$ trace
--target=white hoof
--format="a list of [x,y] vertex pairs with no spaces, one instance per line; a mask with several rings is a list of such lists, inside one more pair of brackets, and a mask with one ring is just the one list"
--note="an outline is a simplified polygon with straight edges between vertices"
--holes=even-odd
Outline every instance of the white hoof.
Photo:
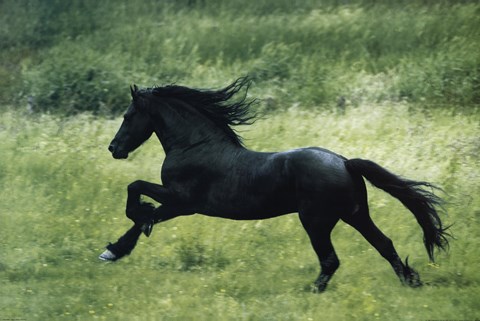
[[116,255],[107,249],[99,256],[99,259],[105,261],[115,261],[117,257],[116,256]]

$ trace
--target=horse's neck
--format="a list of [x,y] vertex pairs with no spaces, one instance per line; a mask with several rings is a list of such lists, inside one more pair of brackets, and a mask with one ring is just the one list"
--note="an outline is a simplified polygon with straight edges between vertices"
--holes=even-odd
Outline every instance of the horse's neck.
[[179,106],[179,108],[174,108],[177,106],[168,105],[160,114],[156,115],[155,124],[155,132],[163,147],[166,153],[175,150],[188,149],[195,145],[215,141],[226,141],[225,134],[204,116],[197,112],[193,112],[189,110],[184,106]]

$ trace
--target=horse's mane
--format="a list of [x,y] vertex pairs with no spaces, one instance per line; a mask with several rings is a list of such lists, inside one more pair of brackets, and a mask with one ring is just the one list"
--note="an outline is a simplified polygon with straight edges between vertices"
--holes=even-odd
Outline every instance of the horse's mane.
[[[246,95],[251,84],[251,80],[246,77],[238,79],[228,86],[222,89],[216,90],[194,89],[182,86],[172,85],[152,88],[151,93],[155,96],[161,98],[175,98],[189,104],[214,123],[218,127],[222,129],[235,144],[242,145],[242,138],[230,127],[238,125],[247,125],[251,124],[255,121],[256,115],[250,113],[249,108],[256,100],[248,100]],[[234,101],[229,100],[245,87],[245,93],[241,98]]]

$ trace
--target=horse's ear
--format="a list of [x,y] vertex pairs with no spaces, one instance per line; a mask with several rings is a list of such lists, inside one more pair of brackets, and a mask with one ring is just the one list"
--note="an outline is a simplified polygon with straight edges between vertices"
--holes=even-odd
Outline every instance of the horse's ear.
[[138,89],[138,88],[135,84],[132,86],[130,86],[131,94],[132,98],[134,99],[136,97]]
[[146,111],[149,103],[145,96],[145,95],[144,91],[140,90],[135,84],[132,86],[130,86],[131,94],[133,102],[138,111]]

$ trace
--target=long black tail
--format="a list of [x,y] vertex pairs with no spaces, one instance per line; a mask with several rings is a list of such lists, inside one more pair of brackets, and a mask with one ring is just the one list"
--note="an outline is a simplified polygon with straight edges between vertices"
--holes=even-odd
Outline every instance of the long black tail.
[[445,251],[448,247],[448,237],[451,237],[446,231],[449,227],[444,227],[438,214],[437,207],[441,207],[442,199],[424,188],[439,189],[428,182],[421,182],[404,179],[388,171],[379,165],[369,160],[356,159],[346,160],[346,167],[352,173],[360,174],[373,184],[374,186],[383,190],[399,200],[408,209],[413,213],[424,233],[424,243],[430,259],[434,262],[434,247]]

